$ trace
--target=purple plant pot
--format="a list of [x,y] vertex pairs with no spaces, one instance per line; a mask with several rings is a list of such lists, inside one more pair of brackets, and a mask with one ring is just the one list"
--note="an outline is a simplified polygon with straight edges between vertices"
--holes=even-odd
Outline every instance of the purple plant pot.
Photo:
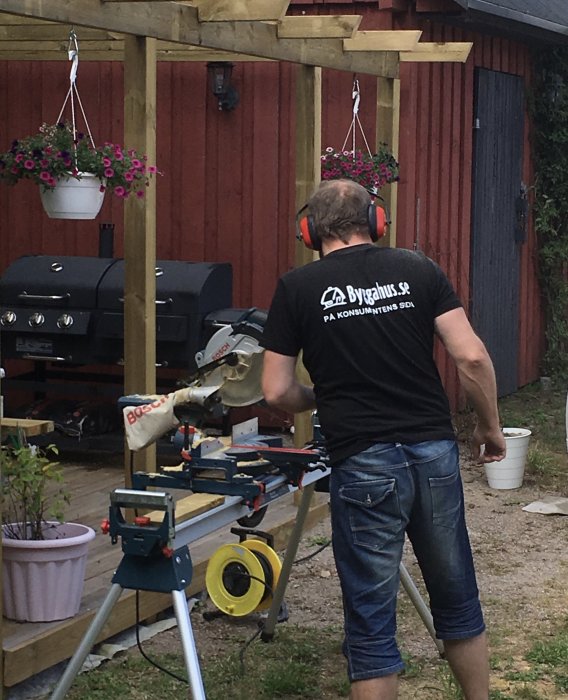
[[82,524],[49,522],[44,534],[45,540],[20,540],[3,537],[3,612],[5,617],[18,621],[45,622],[70,618],[78,613],[81,602],[89,543],[95,536],[95,530]]

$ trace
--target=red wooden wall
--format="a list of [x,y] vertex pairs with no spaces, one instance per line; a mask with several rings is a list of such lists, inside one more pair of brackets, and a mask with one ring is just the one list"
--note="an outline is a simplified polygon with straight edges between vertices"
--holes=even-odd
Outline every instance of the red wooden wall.
[[[207,84],[205,64],[160,62],[158,71],[157,164],[164,174],[157,181],[157,259],[230,261],[234,268],[234,305],[267,307],[278,276],[294,264],[295,93],[294,64],[236,63],[233,77],[241,98],[234,112],[220,112]],[[397,245],[419,248],[442,264],[467,307],[469,292],[473,87],[473,72],[475,65],[521,74],[529,85],[530,65],[527,46],[508,40],[472,34],[426,22],[415,14],[378,11],[376,2],[320,3],[303,0],[294,11],[363,14],[362,28],[423,28],[423,40],[474,40],[474,49],[466,64],[402,64],[401,73],[400,183],[399,188]],[[122,256],[123,205],[108,194],[101,215],[93,222],[66,222],[50,220],[43,214],[35,185],[20,182],[15,188],[0,186],[0,274],[11,261],[23,254],[97,255],[99,222],[116,224],[115,255]],[[42,122],[56,119],[68,87],[69,62],[0,62],[0,151],[8,148],[13,138],[34,132]],[[77,83],[95,141],[122,141],[122,64],[80,62]],[[543,333],[536,276],[534,232],[531,228],[522,256],[519,386],[537,378]],[[324,70],[323,91],[322,145],[342,145],[351,120],[353,75]],[[372,76],[359,75],[362,99],[359,113],[368,141],[374,146],[376,82]],[[454,407],[460,403],[455,371],[439,355],[441,370]],[[532,178],[527,117],[524,179],[530,186]]]

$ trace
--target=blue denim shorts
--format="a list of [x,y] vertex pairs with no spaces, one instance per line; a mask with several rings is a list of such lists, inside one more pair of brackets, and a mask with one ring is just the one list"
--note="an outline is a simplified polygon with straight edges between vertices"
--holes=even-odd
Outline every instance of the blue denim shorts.
[[404,667],[396,642],[396,603],[399,584],[399,570],[406,532],[411,542],[428,592],[436,636],[441,639],[465,639],[477,636],[485,629],[464,513],[463,489],[459,469],[458,449],[454,441],[443,440],[407,445],[380,443],[332,467],[330,479],[331,515],[334,553],[342,590],[345,619],[345,637],[343,650],[348,662],[348,672],[351,682],[400,672]]

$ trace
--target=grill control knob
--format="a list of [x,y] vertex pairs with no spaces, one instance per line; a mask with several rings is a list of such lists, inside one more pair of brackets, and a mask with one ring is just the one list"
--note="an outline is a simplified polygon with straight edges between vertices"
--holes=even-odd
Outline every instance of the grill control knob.
[[0,320],[0,323],[5,326],[8,326],[12,325],[16,322],[17,318],[16,313],[12,311],[6,311],[2,316]]
[[36,312],[30,316],[28,321],[30,326],[32,327],[36,327],[40,326],[45,322],[45,318],[43,314],[39,312]]
[[57,321],[57,326],[62,329],[68,328],[72,326],[74,321],[72,315],[65,313],[60,316]]

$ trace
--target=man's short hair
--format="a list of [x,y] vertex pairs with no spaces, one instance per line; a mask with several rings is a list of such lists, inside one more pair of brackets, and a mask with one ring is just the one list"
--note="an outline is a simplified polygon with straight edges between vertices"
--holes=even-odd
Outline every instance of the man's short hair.
[[371,197],[367,190],[356,182],[346,179],[323,181],[308,202],[308,209],[313,221],[317,235],[322,239],[338,239],[344,242],[349,240],[352,234],[358,232],[369,233],[368,215]]

